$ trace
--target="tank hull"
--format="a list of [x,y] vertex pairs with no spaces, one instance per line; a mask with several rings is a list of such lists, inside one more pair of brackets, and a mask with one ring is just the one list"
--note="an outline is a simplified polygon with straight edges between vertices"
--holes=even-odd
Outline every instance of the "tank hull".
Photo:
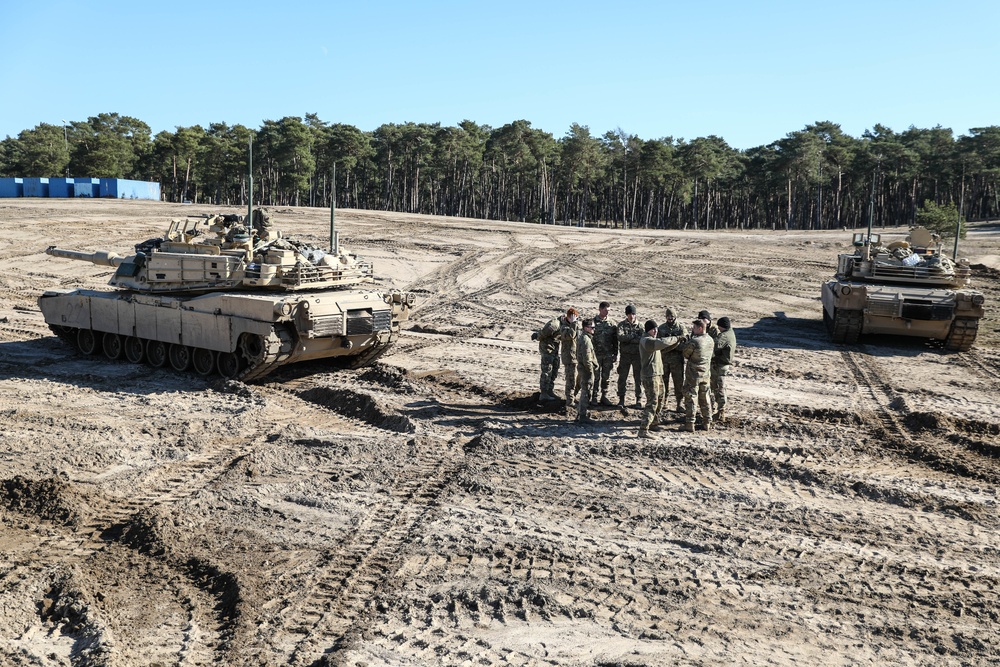
[[822,288],[824,318],[833,341],[837,343],[856,343],[862,334],[888,334],[918,337],[943,341],[946,349],[957,351],[969,350],[975,341],[979,321],[984,315],[982,294],[970,289],[953,289],[907,285],[876,284],[838,279],[825,282]]
[[350,365],[365,365],[386,352],[398,334],[400,321],[407,319],[412,298],[397,291],[359,290],[333,290],[276,294],[239,292],[219,292],[190,296],[169,296],[130,291],[111,292],[80,289],[46,291],[39,299],[40,310],[53,331],[85,353],[102,352],[115,359],[120,351],[132,361],[144,360],[157,367],[168,363],[179,371],[192,367],[201,374],[217,373],[230,378],[255,381],[287,363],[341,357]]

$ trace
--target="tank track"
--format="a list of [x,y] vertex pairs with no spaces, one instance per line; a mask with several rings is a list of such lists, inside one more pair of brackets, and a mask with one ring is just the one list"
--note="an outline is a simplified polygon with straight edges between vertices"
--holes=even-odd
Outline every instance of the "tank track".
[[831,338],[834,343],[854,344],[858,342],[862,331],[863,323],[863,312],[859,310],[849,310],[837,308],[832,321],[824,310],[824,318],[827,323]]
[[390,333],[389,338],[383,343],[372,347],[356,357],[352,357],[350,362],[348,363],[348,367],[354,369],[363,367],[369,365],[382,356],[387,353],[394,343],[398,333]]
[[945,342],[945,349],[952,351],[967,351],[971,349],[977,336],[979,322],[978,318],[970,318],[958,317],[953,320],[951,328]]
[[[237,363],[240,370],[232,376],[219,371],[222,377],[247,382],[254,382],[268,375],[287,364],[293,358],[291,354],[294,343],[294,333],[276,328],[266,339],[260,338],[259,345],[249,346],[246,341],[242,341],[235,354],[229,355],[237,358],[234,362],[234,369]],[[357,355],[339,357],[346,360],[346,365],[351,368],[358,368],[369,365],[389,351],[399,333],[391,333],[386,341],[364,349]],[[50,330],[71,347],[82,352],[78,342],[79,329],[55,325],[49,325]],[[100,337],[96,346],[95,354],[101,354]],[[145,355],[140,355],[140,361],[146,361]],[[170,364],[165,363],[161,364],[169,368]],[[99,336],[104,334],[94,332]]]

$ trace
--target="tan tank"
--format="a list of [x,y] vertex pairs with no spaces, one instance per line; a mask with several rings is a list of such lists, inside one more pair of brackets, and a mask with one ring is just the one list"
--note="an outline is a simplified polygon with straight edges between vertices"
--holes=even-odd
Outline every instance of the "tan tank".
[[949,351],[965,351],[971,348],[977,336],[979,320],[984,316],[984,295],[970,288],[971,270],[967,259],[953,260],[942,254],[940,238],[922,227],[915,227],[905,239],[886,244],[882,243],[880,234],[855,233],[853,239],[854,253],[839,255],[837,273],[834,279],[825,283],[822,289],[824,320],[834,343],[856,343],[861,335],[870,333],[904,335],[940,340]]
[[342,356],[350,367],[366,365],[386,352],[399,334],[400,321],[407,320],[415,295],[374,287],[372,265],[340,249],[334,234],[329,252],[284,237],[272,226],[266,209],[255,209],[251,226],[240,215],[212,216],[172,221],[165,236],[138,244],[134,255],[122,256],[107,250],[89,253],[50,247],[46,254],[117,268],[109,283],[119,290],[47,290],[39,299],[40,308],[51,330],[86,354],[101,352],[109,358],[186,370],[249,381],[258,379],[284,364]]

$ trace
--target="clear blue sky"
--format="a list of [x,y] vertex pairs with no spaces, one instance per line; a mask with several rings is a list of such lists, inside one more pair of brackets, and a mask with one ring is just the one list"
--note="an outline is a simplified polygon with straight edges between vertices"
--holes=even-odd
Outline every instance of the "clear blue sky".
[[1,0],[0,11],[0,139],[45,122],[57,125],[110,111],[144,120],[154,133],[182,126],[223,122],[258,128],[264,120],[315,113],[324,121],[352,124],[367,132],[384,123],[423,122],[454,125],[465,119],[497,127],[520,118],[561,138],[573,122],[588,126],[596,136],[618,128],[642,138],[720,136],[738,149],[767,144],[816,121],[830,120],[855,137],[879,123],[896,130],[941,125],[962,136],[971,128],[1000,124],[1000,42],[994,33],[1000,24],[998,0],[794,2],[790,1],[642,2],[634,1],[376,2],[331,0],[327,2],[190,1],[89,3]]

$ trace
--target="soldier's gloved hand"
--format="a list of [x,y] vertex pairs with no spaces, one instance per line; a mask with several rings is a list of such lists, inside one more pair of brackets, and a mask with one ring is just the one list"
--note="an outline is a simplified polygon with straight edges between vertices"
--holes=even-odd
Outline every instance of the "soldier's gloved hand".
[[531,336],[531,340],[533,341],[537,341],[539,337],[539,336],[538,332],[533,332]]

